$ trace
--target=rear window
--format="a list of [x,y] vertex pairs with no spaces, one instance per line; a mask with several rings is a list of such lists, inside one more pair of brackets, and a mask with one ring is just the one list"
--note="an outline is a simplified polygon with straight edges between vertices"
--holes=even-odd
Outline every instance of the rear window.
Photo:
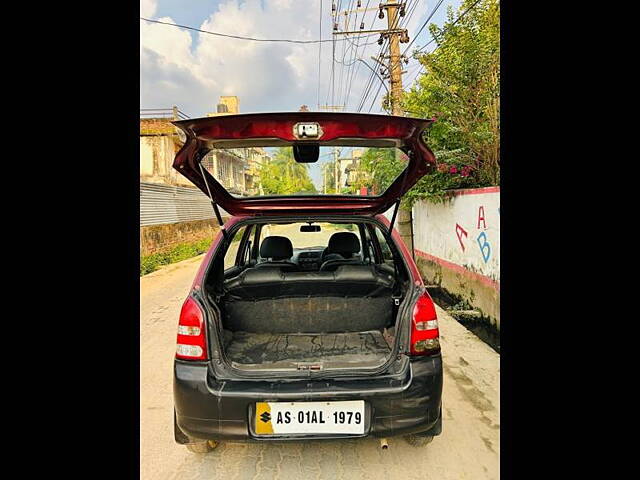
[[224,268],[225,270],[232,267],[236,265],[236,261],[241,240],[244,234],[248,227],[244,226],[235,232],[235,233],[225,254],[224,259]]
[[376,196],[384,192],[406,167],[408,158],[402,151],[394,147],[367,148],[361,147],[320,147],[318,162],[305,164],[295,162],[293,154],[293,147],[289,146],[277,147],[223,148],[214,148],[203,158],[202,165],[228,192],[237,197],[287,196],[294,195],[341,195]]
[[382,255],[382,261],[387,264],[393,266],[394,262],[393,258],[393,254],[386,239],[384,235],[378,227],[375,227],[375,231],[378,242],[379,243]]
[[[299,230],[303,226],[308,226],[308,223],[276,224],[271,224],[263,225],[260,234],[260,242],[265,238],[269,236],[282,236],[288,238],[291,242],[294,249],[302,249],[316,247],[326,247],[332,235],[339,232],[350,232],[355,234],[360,239],[360,234],[359,230],[355,224],[342,224],[318,222],[311,224],[320,228],[320,232],[303,232]],[[359,253],[362,253],[362,247]]]

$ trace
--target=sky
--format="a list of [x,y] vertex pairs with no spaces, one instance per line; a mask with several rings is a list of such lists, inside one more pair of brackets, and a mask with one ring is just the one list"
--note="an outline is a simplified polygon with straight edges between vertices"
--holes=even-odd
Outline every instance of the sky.
[[[307,105],[311,111],[318,111],[318,105],[345,105],[344,111],[356,112],[372,71],[354,58],[361,58],[373,66],[372,56],[377,55],[380,49],[375,36],[336,41],[334,70],[333,92],[331,78],[333,53],[332,42],[316,44],[267,43],[219,37],[140,20],[140,108],[169,108],[175,105],[191,118],[200,117],[214,111],[220,95],[237,95],[239,99],[241,113],[283,111],[298,111],[301,105]],[[322,39],[332,39],[331,0],[140,0],[140,17],[222,33],[259,38],[309,40],[319,40],[321,23]],[[411,41],[436,4],[437,0],[409,0],[405,20]],[[348,28],[356,31],[364,20],[366,30],[386,28],[387,18],[379,19],[377,10],[351,14]],[[364,113],[382,113],[381,100],[386,90],[381,88],[375,97],[380,83],[377,79],[362,109]],[[429,23],[443,24],[449,4],[456,10],[461,0],[445,0]],[[408,90],[419,68],[418,61],[411,59],[403,76],[404,87]],[[406,54],[429,41],[431,37],[426,26]],[[339,10],[356,8],[357,0],[334,0]],[[318,161],[311,170],[314,183],[319,184],[320,166]],[[361,0],[363,6],[376,7],[380,0]],[[320,18],[320,1],[324,10]],[[345,26],[342,15],[341,30]],[[409,16],[415,2],[415,10]]]

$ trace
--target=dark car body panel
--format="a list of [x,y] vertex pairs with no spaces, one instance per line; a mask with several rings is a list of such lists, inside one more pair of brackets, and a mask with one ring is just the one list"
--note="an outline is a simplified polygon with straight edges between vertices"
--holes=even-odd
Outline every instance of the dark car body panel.
[[[321,214],[325,213],[372,214],[382,213],[388,209],[422,177],[436,167],[436,158],[422,139],[422,134],[433,121],[429,120],[381,115],[337,113],[292,112],[287,113],[247,114],[200,118],[174,122],[186,135],[186,142],[176,156],[173,166],[208,196],[210,191],[212,200],[232,215],[281,215],[291,213]],[[299,195],[275,197],[237,197],[232,195],[207,171],[201,167],[201,160],[217,143],[235,147],[253,142],[264,143],[275,139],[284,144],[304,143],[309,141],[296,139],[293,134],[293,128],[296,123],[319,123],[324,134],[315,142],[323,146],[329,146],[341,140],[355,144],[387,140],[395,144],[409,155],[407,167],[380,196],[332,195]]]
[[[412,359],[402,373],[394,376],[315,380],[303,379],[288,382],[250,381],[218,382],[210,374],[206,363],[199,363],[176,361],[174,369],[174,392],[177,426],[183,434],[194,439],[245,440],[294,440],[302,438],[339,438],[370,435],[384,437],[426,431],[433,428],[440,419],[442,384],[442,358],[438,356]],[[332,435],[258,436],[253,433],[253,409],[256,401],[320,401],[365,400],[365,435]]]

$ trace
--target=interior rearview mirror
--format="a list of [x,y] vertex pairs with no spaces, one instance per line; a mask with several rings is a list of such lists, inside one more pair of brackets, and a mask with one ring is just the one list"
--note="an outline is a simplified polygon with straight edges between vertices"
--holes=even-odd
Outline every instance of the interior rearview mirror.
[[294,158],[296,162],[301,163],[314,163],[318,161],[319,155],[319,144],[308,144],[294,144],[293,147]]
[[319,232],[321,231],[321,227],[318,225],[301,225],[300,228],[300,232]]

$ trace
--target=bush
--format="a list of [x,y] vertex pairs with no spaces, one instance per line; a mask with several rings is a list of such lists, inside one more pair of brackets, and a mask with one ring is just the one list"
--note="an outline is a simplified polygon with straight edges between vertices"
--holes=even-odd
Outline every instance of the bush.
[[145,256],[141,256],[140,261],[140,277],[157,270],[160,266],[178,262],[201,254],[206,252],[211,244],[211,239],[207,238],[196,242],[177,245],[170,250]]

